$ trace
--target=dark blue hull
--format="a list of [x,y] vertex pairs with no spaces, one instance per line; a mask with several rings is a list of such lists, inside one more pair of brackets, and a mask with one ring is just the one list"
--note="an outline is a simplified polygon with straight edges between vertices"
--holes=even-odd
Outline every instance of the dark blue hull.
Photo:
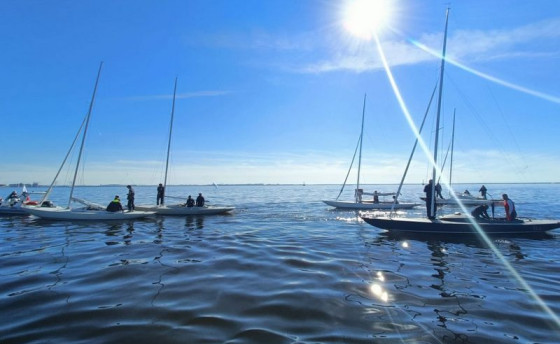
[[[477,234],[476,228],[466,217],[452,216],[430,220],[426,218],[399,218],[373,217],[363,216],[362,219],[369,224],[375,227],[397,233],[404,233],[445,234]],[[543,233],[560,227],[560,221],[556,220],[535,220],[527,219],[511,221],[506,221],[502,219],[492,219],[477,222],[481,229],[488,235],[499,234],[532,234]]]

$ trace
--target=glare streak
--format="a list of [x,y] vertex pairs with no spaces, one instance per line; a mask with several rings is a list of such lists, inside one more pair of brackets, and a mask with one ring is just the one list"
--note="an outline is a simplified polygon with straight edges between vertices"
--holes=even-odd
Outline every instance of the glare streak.
[[[481,72],[467,66],[446,56],[445,58],[446,62],[450,63],[464,70],[487,80],[491,81],[508,88],[528,94],[543,99],[556,103],[560,103],[560,97],[553,96],[548,94],[529,89],[525,87],[508,82],[487,74]],[[411,43],[417,47],[430,54],[439,58],[443,57],[439,53],[429,48],[423,44],[414,40],[410,40]]]
[[[531,287],[515,269],[505,258],[474,219],[468,218],[478,234],[491,249],[506,268],[519,283],[522,287],[526,289],[531,296],[547,314],[551,317],[558,327],[560,327],[560,319],[545,303],[534,291]],[[418,129],[413,121],[406,105],[386,60],[386,58],[377,35],[374,35],[376,45],[386,73],[388,77],[394,93],[410,127],[418,140],[431,165],[437,167],[435,162],[425,142],[421,136]],[[458,199],[445,176],[443,174],[442,182],[451,192],[452,196],[465,214],[469,213],[462,201]],[[442,57],[439,53],[434,55]]]

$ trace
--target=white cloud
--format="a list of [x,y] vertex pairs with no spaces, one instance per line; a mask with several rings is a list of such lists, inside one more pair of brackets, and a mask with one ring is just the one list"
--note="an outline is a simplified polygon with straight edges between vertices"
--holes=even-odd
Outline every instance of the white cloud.
[[[528,57],[532,58],[543,57],[556,57],[559,53],[555,49],[555,44],[549,45],[553,51],[543,51],[548,44],[540,44],[535,48],[534,42],[548,41],[560,37],[560,19],[552,19],[511,29],[485,31],[477,30],[459,30],[451,34],[448,40],[448,58],[467,61],[484,61]],[[330,59],[318,61],[293,69],[305,73],[318,73],[345,70],[360,72],[381,69],[382,65],[373,42],[368,45],[352,46],[336,46]],[[413,43],[405,40],[382,41],[383,49],[390,66],[411,65],[438,59],[443,39],[443,33],[425,34]],[[416,45],[426,47],[431,53],[419,49]]]

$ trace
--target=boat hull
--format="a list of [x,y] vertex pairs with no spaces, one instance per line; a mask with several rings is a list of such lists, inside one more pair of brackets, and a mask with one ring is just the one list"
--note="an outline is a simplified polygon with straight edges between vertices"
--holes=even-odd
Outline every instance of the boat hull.
[[416,206],[418,206],[421,204],[413,203],[401,203],[395,204],[393,209],[393,202],[384,202],[374,203],[364,202],[360,203],[348,201],[335,201],[323,200],[324,203],[330,206],[341,209],[366,210],[380,210],[401,209],[410,209]]
[[[476,234],[477,231],[472,223],[465,216],[452,216],[444,217],[432,220],[425,218],[398,218],[380,217],[362,216],[363,220],[372,226],[392,232],[402,234],[406,233],[417,234]],[[491,219],[477,222],[485,233],[490,235],[495,234],[524,234],[522,235],[543,233],[560,227],[560,220],[537,220],[527,219],[511,221],[506,221],[502,219]]]
[[[503,200],[490,199],[474,198],[467,198],[459,197],[458,200],[465,206],[475,206],[487,204],[488,205],[494,204],[495,205],[499,205],[503,204]],[[438,198],[435,203],[439,206],[447,205],[452,206],[458,206],[459,202],[453,198],[441,199]],[[425,202],[426,198],[421,196],[421,200]]]
[[158,215],[180,216],[201,215],[211,215],[224,214],[229,212],[236,208],[232,207],[221,207],[215,206],[193,207],[188,207],[178,204],[174,205],[155,206],[151,205],[141,205],[135,206],[135,209],[144,211],[148,211],[153,212]]
[[24,207],[25,210],[32,215],[39,217],[43,219],[52,220],[86,221],[104,221],[123,220],[143,218],[154,214],[154,212],[139,211],[125,212],[110,212],[103,210],[89,210],[84,208],[72,209],[57,207],[52,208],[42,207]]
[[16,215],[21,216],[26,216],[30,214],[24,210],[21,206],[0,206],[0,216],[12,216]]

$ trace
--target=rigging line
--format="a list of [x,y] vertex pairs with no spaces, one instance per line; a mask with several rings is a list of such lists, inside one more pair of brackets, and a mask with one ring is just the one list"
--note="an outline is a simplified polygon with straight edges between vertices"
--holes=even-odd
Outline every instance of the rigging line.
[[80,161],[87,134],[87,131],[89,126],[89,122],[93,108],[95,97],[97,90],[98,83],[101,73],[103,62],[101,62],[99,68],[97,77],[94,88],[88,112],[87,119],[83,134],[78,157],[75,171],[70,193],[68,204],[69,209],[72,199],[75,184],[77,175],[79,169]]
[[80,135],[85,124],[87,119],[87,115],[85,115],[83,120],[70,147],[70,148],[67,153],[63,160],[63,161],[52,182],[43,196],[39,203],[40,204],[41,204],[46,200],[47,200],[54,186],[59,175],[62,170],[76,143]]
[[[413,148],[406,166],[394,200],[390,213],[391,215],[394,211],[394,207],[397,201],[409,168],[416,148],[419,141],[418,137],[417,137],[413,146]],[[420,135],[424,126],[425,122],[431,106],[439,81],[438,81],[434,87],[427,107],[421,124],[419,128],[418,134]]]
[[[335,200],[338,200],[344,189],[347,182],[347,180],[351,171],[358,149],[360,149],[360,160],[359,164],[361,164],[361,149],[363,137],[363,133],[364,119],[365,110],[366,94],[364,96],[364,103],[362,115],[362,119],[361,132],[355,150],[349,169],[340,191],[338,195]],[[359,188],[359,183],[360,167],[359,165],[358,172],[358,186]]]
[[434,56],[445,59],[449,63],[464,70],[482,78],[493,82],[505,87],[524,93],[552,102],[560,104],[560,97],[558,97],[537,91],[532,90],[528,88],[509,82],[479,71],[472,68],[453,59],[443,55],[429,48],[425,45],[417,41],[412,39],[408,39],[409,42],[424,51]]
[[364,99],[362,115],[361,128],[360,140],[359,153],[358,167],[357,184],[356,189],[359,189],[360,185],[361,162],[362,158],[363,135],[364,122],[365,114],[366,98],[366,94],[364,94]]
[[361,136],[358,140],[353,157],[351,162],[350,167],[347,173],[346,177],[344,181],[341,189],[338,195],[335,200],[338,200],[343,191],[350,173],[359,147],[361,138]]
[[169,133],[169,137],[167,149],[167,156],[165,170],[164,185],[164,189],[167,185],[168,167],[169,163],[169,159],[171,143],[173,124],[175,108],[176,93],[177,85],[177,80],[178,78],[176,76],[175,80],[172,107],[170,124]]
[[[499,137],[495,135],[495,130],[491,129],[484,117],[472,102],[470,98],[466,96],[462,89],[458,87],[454,79],[447,73],[446,77],[451,83],[463,102],[470,110],[475,117],[487,136],[492,140],[494,146],[502,152],[507,152],[507,151],[503,142]],[[502,119],[502,123],[506,123],[506,127],[518,153],[513,155],[524,157],[520,154],[521,150],[509,125],[491,90],[487,85],[489,93],[494,101],[500,115]],[[515,160],[511,158],[511,154],[502,154],[503,159],[514,169],[521,173],[523,170]]]

